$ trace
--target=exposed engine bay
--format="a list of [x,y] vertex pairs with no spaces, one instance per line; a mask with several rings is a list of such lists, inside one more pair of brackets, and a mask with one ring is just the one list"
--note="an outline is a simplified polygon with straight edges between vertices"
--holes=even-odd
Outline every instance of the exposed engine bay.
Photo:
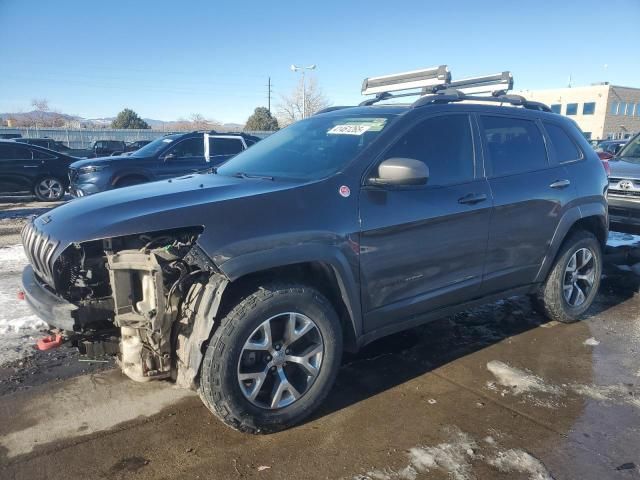
[[196,244],[201,228],[160,232],[73,244],[64,251],[55,263],[53,275],[56,293],[79,307],[73,333],[84,336],[99,335],[105,331],[114,330],[120,334],[119,362],[124,373],[133,380],[142,381],[172,377],[183,386],[192,387],[202,355],[201,346],[207,340],[213,324],[213,315],[210,308],[217,292],[219,297],[227,282]]

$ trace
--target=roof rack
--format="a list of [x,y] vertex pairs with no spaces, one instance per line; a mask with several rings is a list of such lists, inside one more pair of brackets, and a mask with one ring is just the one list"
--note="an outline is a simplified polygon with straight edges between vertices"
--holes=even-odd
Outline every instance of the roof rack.
[[[513,76],[508,70],[497,74],[463,79],[456,81],[451,81],[451,74],[445,64],[439,67],[365,79],[362,86],[362,95],[375,94],[375,97],[361,102],[359,106],[369,106],[384,100],[418,95],[421,97],[412,104],[413,109],[427,104],[467,101],[506,103],[531,109],[550,112],[550,108],[546,105],[538,102],[531,102],[518,95],[506,95],[513,87]],[[392,93],[401,91],[412,90],[404,93]],[[475,96],[478,94],[488,94],[488,96]]]

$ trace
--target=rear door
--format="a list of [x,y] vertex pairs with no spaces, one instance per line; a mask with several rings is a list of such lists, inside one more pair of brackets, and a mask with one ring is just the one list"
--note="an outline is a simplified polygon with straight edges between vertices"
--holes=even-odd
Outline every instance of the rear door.
[[217,166],[241,152],[246,148],[242,138],[241,137],[225,136],[209,136],[209,161],[212,166]]
[[529,284],[534,281],[548,250],[558,223],[573,195],[573,189],[566,169],[549,159],[545,139],[539,122],[527,116],[519,117],[514,111],[514,115],[479,115],[479,120],[487,173],[494,200],[494,207],[489,228],[489,239],[483,286],[483,294],[494,293]]
[[31,151],[26,144],[20,144],[0,143],[0,192],[5,193],[27,193],[31,192],[34,182],[40,172],[42,162],[38,159],[34,159]]
[[361,236],[360,243],[361,294],[367,332],[409,319],[415,315],[468,300],[477,295],[481,282],[488,235],[488,227],[492,204],[488,183],[474,161],[476,148],[470,115],[457,113],[433,116],[423,119],[416,124],[385,152],[378,162],[395,157],[413,158],[425,162],[431,174],[425,186],[394,187],[363,186],[360,196]]
[[160,160],[161,163],[158,172],[158,178],[171,178],[179,176],[204,170],[209,166],[204,157],[204,146],[203,137],[199,136],[185,139],[177,142],[164,154]]

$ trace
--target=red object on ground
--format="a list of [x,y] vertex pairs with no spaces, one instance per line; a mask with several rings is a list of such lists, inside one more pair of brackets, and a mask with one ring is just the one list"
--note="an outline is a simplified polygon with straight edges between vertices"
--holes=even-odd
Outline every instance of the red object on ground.
[[63,338],[61,334],[56,334],[39,339],[36,344],[37,348],[42,351],[48,350],[59,347],[63,342]]
[[18,291],[17,294],[17,299],[20,300],[25,300],[25,295],[23,291]]

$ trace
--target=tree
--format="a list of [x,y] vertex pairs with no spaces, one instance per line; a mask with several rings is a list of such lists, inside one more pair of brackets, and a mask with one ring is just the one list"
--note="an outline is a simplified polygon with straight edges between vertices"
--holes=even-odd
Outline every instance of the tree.
[[315,77],[307,76],[304,86],[302,77],[289,95],[281,96],[281,100],[279,105],[277,114],[279,123],[282,126],[290,124],[303,118],[303,116],[309,117],[318,111],[327,107],[331,104],[319,86]]
[[113,120],[111,124],[111,128],[120,129],[149,129],[150,127],[143,119],[139,117],[137,113],[130,109],[126,108],[118,114],[117,117]]
[[270,111],[264,107],[257,107],[252,115],[248,119],[244,128],[245,130],[252,131],[275,131],[279,128],[277,119],[273,117]]

